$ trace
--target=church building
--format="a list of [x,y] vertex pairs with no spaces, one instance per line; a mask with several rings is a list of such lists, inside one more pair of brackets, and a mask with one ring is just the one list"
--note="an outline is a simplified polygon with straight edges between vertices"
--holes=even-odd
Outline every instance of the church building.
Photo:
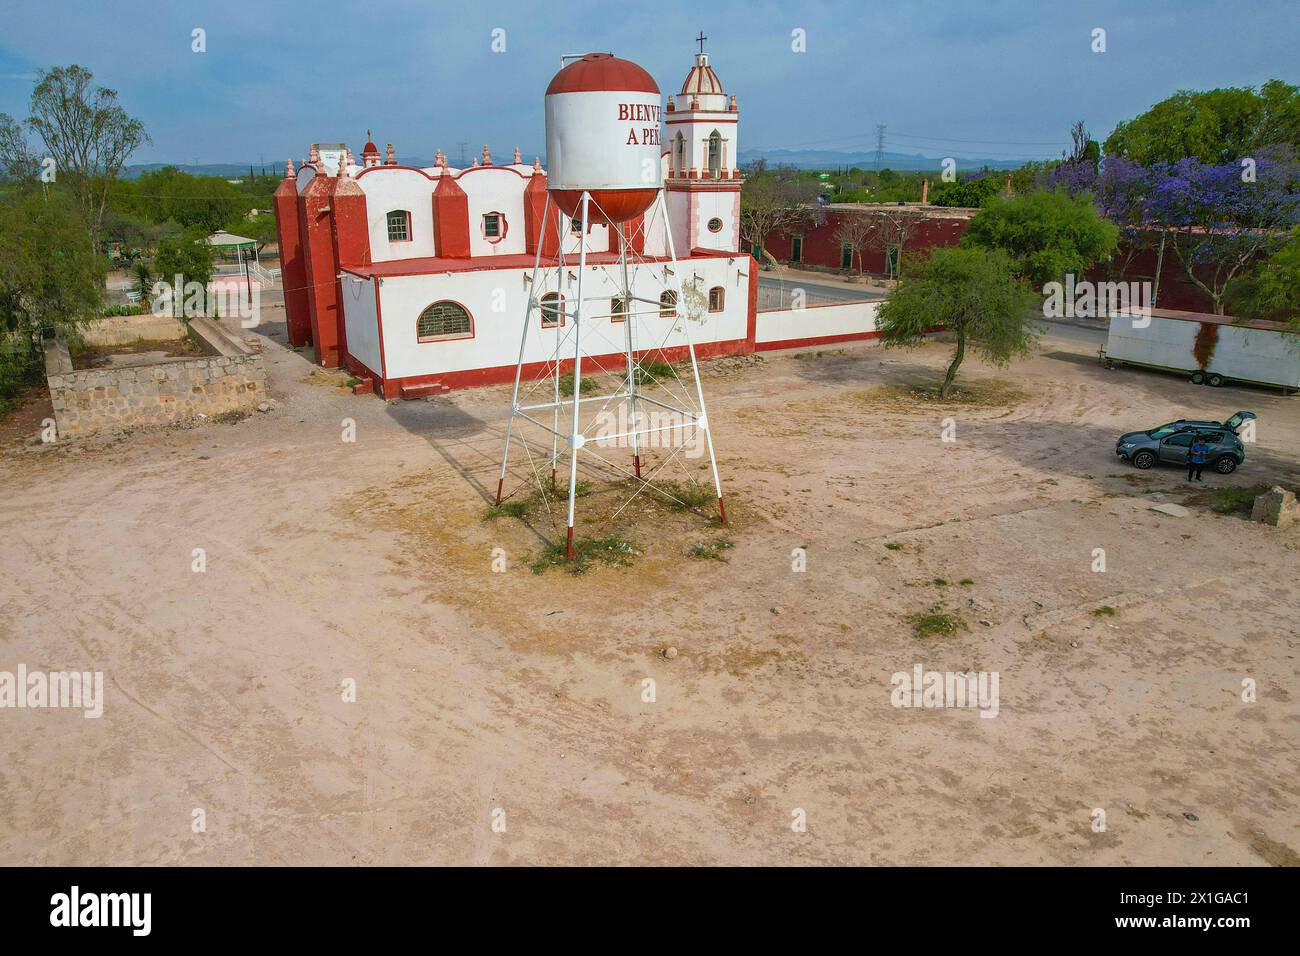
[[[691,334],[700,357],[752,352],[755,348],[758,270],[749,253],[740,251],[740,201],[742,181],[737,162],[738,105],[735,96],[727,94],[701,46],[681,88],[662,108],[660,172],[667,220],[653,209],[621,227],[595,220],[583,234],[579,221],[558,228],[554,204],[545,230],[542,222],[547,203],[547,173],[539,161],[525,162],[518,150],[502,163],[485,147],[469,166],[455,167],[440,148],[431,167],[399,165],[391,143],[383,154],[369,137],[357,161],[346,144],[315,143],[296,171],[290,161],[275,201],[289,339],[295,347],[310,344],[320,366],[345,368],[363,381],[357,390],[394,398],[416,398],[453,388],[513,381],[534,261],[553,266],[560,258],[576,272],[577,253],[585,243],[588,264],[583,286],[597,301],[618,258],[619,228],[626,229],[637,255],[649,263],[668,260],[669,231],[683,282],[697,291]],[[538,334],[530,332],[525,364],[544,365],[563,333],[564,312],[543,304],[530,315]],[[583,315],[584,328],[610,341],[609,367],[621,366],[619,299]],[[675,302],[665,302],[662,314],[670,347],[683,348],[686,340],[670,326],[679,321]]]

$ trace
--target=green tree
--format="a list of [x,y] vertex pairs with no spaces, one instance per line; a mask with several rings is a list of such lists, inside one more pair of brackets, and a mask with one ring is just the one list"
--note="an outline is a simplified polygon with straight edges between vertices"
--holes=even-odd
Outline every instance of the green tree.
[[1288,144],[1300,148],[1300,87],[1271,79],[1257,91],[1252,87],[1177,92],[1131,120],[1119,123],[1105,142],[1106,155],[1124,155],[1144,166],[1160,162],[1174,163],[1189,157],[1211,165],[1234,163],[1266,146]]
[[940,397],[946,397],[969,346],[982,357],[998,365],[1006,365],[1015,356],[1028,354],[1037,338],[1033,307],[1037,297],[1017,277],[1015,263],[1003,252],[972,248],[937,248],[917,272],[903,277],[894,293],[879,306],[876,326],[886,347],[911,347],[922,343],[926,331],[942,325],[956,334],[955,350],[939,391]]
[[1287,243],[1258,265],[1250,276],[1230,284],[1228,293],[1229,311],[1249,317],[1274,319],[1286,322],[1293,331],[1300,332],[1300,225],[1292,231]]
[[154,270],[161,281],[170,284],[177,300],[184,303],[185,286],[195,281],[206,289],[213,272],[213,248],[207,244],[201,231],[191,229],[181,237],[167,238],[160,241],[153,262]]
[[39,369],[39,341],[42,333],[55,331],[74,336],[82,324],[98,317],[103,300],[104,272],[103,258],[93,253],[86,239],[86,228],[74,199],[65,192],[51,190],[48,195],[33,185],[10,186],[0,196],[0,233],[4,238],[4,254],[0,256],[0,405],[6,404],[20,384]]
[[228,223],[226,227],[228,231],[256,240],[259,253],[269,243],[276,242],[278,237],[275,216],[269,213],[263,212],[251,219],[244,218]]
[[130,155],[150,138],[141,123],[127,114],[118,104],[116,91],[101,87],[92,87],[93,73],[84,67],[73,65],[38,72],[38,81],[31,97],[27,126],[41,138],[48,156],[54,160],[58,181],[70,183],[76,197],[94,249],[100,249],[102,227],[110,189]]
[[39,159],[32,154],[21,125],[8,114],[0,113],[0,181],[35,181],[39,172]]
[[1081,276],[1095,263],[1109,256],[1117,245],[1118,229],[1101,217],[1089,197],[1043,190],[1021,195],[993,199],[973,218],[961,241],[962,246],[1004,250],[1015,262],[1018,273],[1037,289],[1052,281],[1062,281],[1067,273]]
[[992,175],[983,175],[952,183],[940,182],[932,194],[931,200],[934,205],[949,207],[961,207],[976,208],[984,206],[996,196],[1003,187],[1004,181]]

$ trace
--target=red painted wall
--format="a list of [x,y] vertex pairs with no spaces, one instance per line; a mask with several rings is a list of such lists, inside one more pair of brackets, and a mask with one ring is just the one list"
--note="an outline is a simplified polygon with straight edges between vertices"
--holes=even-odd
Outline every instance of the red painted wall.
[[294,178],[285,178],[278,186],[274,195],[274,208],[277,225],[277,236],[288,338],[293,347],[303,346],[311,338],[311,325],[304,254],[300,231],[296,182]]
[[[834,237],[844,218],[861,214],[827,210],[824,224],[803,230],[802,263],[837,269],[841,267],[841,243]],[[957,244],[968,225],[968,220],[960,219],[925,219],[912,233],[907,246],[910,251]],[[884,249],[863,248],[860,260],[855,256],[854,271],[883,274],[886,270]],[[789,262],[792,246],[791,237],[785,233],[767,237],[766,250],[782,262]]]
[[[1167,247],[1162,265],[1155,307],[1198,312],[1212,312],[1212,300],[1191,282],[1172,249]],[[804,230],[802,263],[839,270],[841,266],[840,243],[833,237],[844,217],[857,214],[828,210],[824,224]],[[970,220],[958,219],[925,220],[912,234],[906,248],[913,253],[932,248],[957,245]],[[1108,276],[1106,265],[1099,265],[1090,271],[1087,278],[1093,281],[1154,281],[1158,254],[1153,250],[1145,250],[1132,257],[1124,276]],[[860,262],[855,258],[853,270],[882,275],[886,272],[884,251],[879,249],[863,249]],[[781,262],[790,262],[791,236],[784,234],[768,237],[765,248]],[[1124,259],[1126,250],[1121,246],[1114,255],[1117,262]],[[1213,269],[1198,269],[1198,275],[1208,276]]]
[[305,270],[312,339],[317,363],[324,367],[334,368],[340,365],[338,329],[340,324],[337,296],[337,268],[332,230],[332,199],[337,180],[331,176],[317,174],[311,181],[299,199],[300,230],[305,250]]

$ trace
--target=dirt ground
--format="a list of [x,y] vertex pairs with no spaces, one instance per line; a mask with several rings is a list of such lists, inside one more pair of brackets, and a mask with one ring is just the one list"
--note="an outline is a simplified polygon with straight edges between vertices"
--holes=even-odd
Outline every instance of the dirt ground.
[[[1300,400],[1256,389],[1194,387],[1172,376],[1100,369],[1089,345],[1047,338],[1039,355],[1002,372],[968,361],[964,382],[1007,381],[986,405],[953,407],[908,401],[889,387],[933,379],[949,351],[939,342],[908,353],[861,345],[710,365],[705,381],[733,527],[721,530],[705,516],[641,514],[626,532],[639,553],[631,567],[599,566],[580,576],[528,569],[548,528],[509,517],[484,519],[502,443],[507,391],[496,387],[395,405],[349,393],[271,330],[266,354],[275,409],[239,421],[49,446],[9,441],[0,460],[0,670],[102,670],[107,694],[100,720],[67,710],[0,710],[0,864],[1295,864],[1300,843],[1297,654],[1300,649],[1300,529],[1276,530],[1210,509],[1214,488],[1300,482]],[[1241,472],[1192,489],[1176,469],[1138,472],[1113,457],[1116,434],[1180,417],[1222,417],[1242,407],[1259,413],[1258,437]],[[890,675],[927,670],[997,672],[1001,691],[996,719],[970,709],[895,708]],[[937,608],[961,621],[951,636],[915,637],[912,617]],[[725,562],[687,557],[691,545],[728,540]],[[1188,518],[1153,513],[1151,494],[1188,505]],[[792,549],[806,548],[807,571],[792,571]],[[345,418],[355,420],[356,442],[341,441]],[[944,419],[953,418],[956,441],[941,441]],[[509,569],[491,571],[498,546]]]

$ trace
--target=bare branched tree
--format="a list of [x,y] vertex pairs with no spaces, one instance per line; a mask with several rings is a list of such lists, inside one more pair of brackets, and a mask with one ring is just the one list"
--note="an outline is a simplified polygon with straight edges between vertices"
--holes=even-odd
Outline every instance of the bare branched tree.
[[864,271],[862,253],[873,233],[875,226],[871,214],[852,212],[843,215],[833,237],[843,246],[849,247],[852,255],[857,258],[859,272]]
[[68,180],[75,193],[94,248],[99,248],[109,190],[130,155],[150,139],[141,123],[127,114],[118,104],[116,91],[102,87],[93,87],[93,73],[78,64],[40,72],[31,99],[28,127],[40,137],[48,154],[54,161],[57,176]]
[[[876,208],[870,218],[870,230],[865,241],[869,247],[879,249],[885,256],[887,273],[896,279],[901,272],[903,258],[909,243],[923,225],[925,218],[923,213],[910,207],[902,206],[893,207],[885,206]],[[891,246],[898,247],[898,256],[896,264],[890,265],[888,251]]]
[[824,212],[816,201],[820,186],[814,181],[801,180],[794,167],[782,165],[768,168],[764,161],[760,160],[746,168],[741,198],[741,236],[747,247],[757,247],[762,257],[775,265],[777,261],[765,248],[766,239],[777,233],[789,233],[824,221]]

